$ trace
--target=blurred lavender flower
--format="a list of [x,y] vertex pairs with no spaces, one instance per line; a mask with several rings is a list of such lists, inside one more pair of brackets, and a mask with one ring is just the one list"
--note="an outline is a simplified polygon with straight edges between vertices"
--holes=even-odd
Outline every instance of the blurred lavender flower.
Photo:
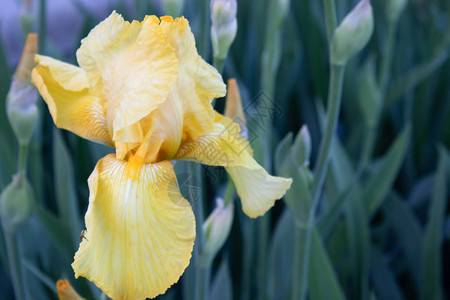
[[[87,13],[96,21],[103,19],[114,9],[114,3],[120,1],[98,0],[94,1],[84,0],[48,0],[46,3],[46,25],[48,50],[50,54],[69,59],[73,57],[74,49],[78,47],[80,31]],[[27,33],[31,31],[39,31],[39,2],[35,0],[18,1],[10,0],[2,0],[2,8],[0,11],[0,25],[1,45],[4,49],[9,66],[13,69],[18,64],[20,57],[22,45]],[[124,2],[131,2],[128,0]]]

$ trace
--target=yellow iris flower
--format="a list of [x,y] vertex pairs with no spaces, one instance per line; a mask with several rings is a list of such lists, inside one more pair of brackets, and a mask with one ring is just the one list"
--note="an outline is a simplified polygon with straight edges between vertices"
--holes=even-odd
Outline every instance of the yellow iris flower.
[[180,194],[171,160],[194,160],[209,165],[224,166],[234,181],[245,213],[252,218],[262,215],[280,198],[291,185],[291,179],[270,176],[253,158],[248,142],[238,135],[240,125],[214,111],[211,104],[212,99],[224,96],[227,90],[220,74],[198,55],[193,34],[186,19],[179,18],[147,16],[142,22],[127,22],[114,11],[109,17],[96,26],[82,42],[76,54],[79,67],[44,56],[36,55],[37,64],[32,73],[32,79],[47,104],[56,126],[73,132],[81,137],[115,147],[117,153],[108,155],[98,162],[88,181],[90,191],[89,206],[85,216],[86,232],[72,264],[76,277],[82,276],[92,281],[110,297],[116,299],[140,299],[156,297],[177,281],[189,263],[195,237],[195,219],[189,202]]

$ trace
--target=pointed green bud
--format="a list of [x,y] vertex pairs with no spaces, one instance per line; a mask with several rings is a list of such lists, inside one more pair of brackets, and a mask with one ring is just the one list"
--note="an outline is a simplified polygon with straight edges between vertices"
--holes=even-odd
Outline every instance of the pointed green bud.
[[294,141],[291,152],[292,158],[294,162],[298,166],[309,166],[310,159],[311,153],[311,137],[307,126],[303,125],[299,131]]
[[12,182],[5,188],[0,196],[0,214],[4,231],[10,234],[14,234],[21,225],[27,220],[31,213],[33,201],[33,196],[31,187],[27,180],[24,172],[20,172],[19,174],[14,175]]
[[164,13],[175,18],[181,16],[183,11],[184,4],[184,0],[162,0],[162,6]]
[[408,1],[409,0],[387,0],[386,3],[386,16],[389,22],[397,22],[400,16],[404,10]]
[[38,119],[38,110],[36,102],[38,96],[35,87],[28,83],[22,83],[14,77],[13,79],[10,90],[7,96],[7,114],[9,122],[18,140],[20,145],[26,145],[28,144],[36,126]]
[[358,53],[368,42],[373,32],[374,24],[372,8],[369,0],[362,0],[344,19],[339,26],[335,29],[330,50],[330,57],[332,65],[345,65],[349,59]]
[[374,128],[378,121],[379,115],[381,112],[382,105],[381,96],[381,92],[376,79],[375,61],[374,57],[370,57],[366,62],[363,67],[361,71],[357,92],[359,100],[358,102],[360,105],[361,110],[366,126],[370,128]]
[[203,224],[203,230],[205,237],[205,244],[200,257],[199,265],[202,267],[206,267],[211,265],[212,261],[224,244],[230,233],[234,212],[234,206],[232,202],[225,206],[222,199],[218,199],[216,202],[216,207]]
[[27,145],[36,126],[38,118],[38,110],[36,104],[37,98],[38,96],[36,88],[30,83],[31,71],[34,65],[34,57],[37,52],[37,34],[29,34],[22,55],[21,59],[14,75],[6,101],[8,119],[13,130],[18,140],[20,145]]
[[213,54],[214,58],[224,60],[226,57],[229,49],[236,35],[237,29],[237,21],[236,17],[237,11],[237,4],[236,0],[211,0],[210,6],[211,12],[211,37],[213,49]]

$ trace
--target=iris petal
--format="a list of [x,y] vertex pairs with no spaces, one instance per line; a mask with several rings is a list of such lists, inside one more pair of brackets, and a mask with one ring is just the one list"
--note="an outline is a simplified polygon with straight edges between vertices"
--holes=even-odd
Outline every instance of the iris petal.
[[85,277],[92,281],[113,299],[141,299],[156,297],[177,281],[189,263],[195,237],[195,219],[189,204],[179,192],[173,167],[168,161],[152,164],[143,164],[132,159],[128,162],[118,160],[111,154],[100,160],[89,179],[90,203],[85,218],[87,230],[72,265],[76,275]]
[[240,134],[240,129],[239,125],[228,118],[216,113],[216,121],[214,125],[214,132],[206,134],[195,140],[187,141],[180,146],[179,150],[175,156],[176,159],[183,159],[194,160],[204,164],[216,166],[224,166],[232,178],[235,184],[237,192],[241,199],[243,211],[250,217],[257,217],[262,215],[273,206],[275,201],[283,196],[292,183],[292,179],[272,176],[267,173],[253,158],[251,149],[249,143]]
[[74,91],[81,91],[89,87],[86,74],[81,68],[75,66],[52,58],[47,56],[40,55],[36,55],[35,62],[43,66],[47,67],[55,81],[62,87],[67,90]]
[[108,100],[107,113],[107,121],[110,135],[115,139],[118,131],[131,126],[149,114],[165,101],[178,74],[178,65],[173,47],[167,43],[160,27],[158,17],[147,17],[142,23],[136,22],[128,23],[118,14],[113,12],[110,16],[94,28],[86,38],[82,40],[82,44],[77,52],[77,58],[80,65],[86,72],[90,83],[94,90]]
[[169,97],[174,97],[182,109],[183,113],[183,130],[184,138],[196,139],[206,132],[213,130],[214,117],[215,117],[211,102],[214,98],[224,96],[226,91],[225,85],[221,76],[216,69],[204,61],[198,54],[195,44],[195,39],[188,22],[185,18],[181,17],[174,20],[170,17],[162,17],[160,26],[168,42],[175,50],[179,66],[179,75],[175,83],[172,88],[172,92]]
[[47,104],[56,126],[71,131],[84,138],[109,145],[113,145],[108,132],[106,122],[106,114],[103,101],[99,98],[90,94],[83,71],[79,68],[47,57],[37,56],[36,59],[39,64],[32,70],[32,82],[38,89],[44,100]]

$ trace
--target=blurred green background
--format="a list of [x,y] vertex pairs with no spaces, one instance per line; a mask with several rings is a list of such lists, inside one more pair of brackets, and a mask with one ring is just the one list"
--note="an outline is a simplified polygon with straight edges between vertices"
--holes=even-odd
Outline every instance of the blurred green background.
[[[409,0],[396,19],[391,16],[393,5],[401,0],[372,0],[375,28],[368,44],[348,62],[343,76],[342,103],[336,130],[331,143],[329,162],[318,202],[314,201],[313,185],[320,181],[315,175],[320,144],[325,132],[330,73],[329,44],[327,37],[326,6],[334,1],[284,0],[238,0],[237,33],[222,70],[224,79],[237,78],[248,121],[248,130],[257,159],[273,174],[295,179],[290,191],[262,218],[250,219],[243,214],[236,200],[231,231],[224,245],[206,269],[198,264],[196,255],[180,281],[160,297],[166,299],[431,299],[447,299],[450,295],[450,216],[448,207],[450,127],[450,2],[446,0]],[[105,297],[94,285],[83,279],[75,280],[70,265],[78,245],[88,202],[87,179],[99,158],[112,150],[55,128],[44,102],[38,99],[40,119],[28,148],[27,176],[33,191],[33,212],[15,235],[25,299],[56,299],[56,280],[68,279],[81,296],[90,299]],[[76,63],[75,54],[81,39],[114,9],[128,20],[141,19],[146,15],[177,14],[165,6],[164,0],[128,1],[46,0],[34,1],[0,0],[0,188],[3,192],[16,172],[19,147],[6,115],[6,96],[28,32],[39,33],[39,52],[70,63]],[[184,2],[181,12],[190,22],[200,55],[212,64],[210,0],[173,0],[168,2]],[[220,168],[199,168],[200,178],[193,186],[200,188],[201,208],[206,218],[215,207],[215,199],[224,195],[226,177]],[[15,299],[4,232],[0,237],[0,299]],[[358,2],[350,0],[335,1],[336,20],[338,25]],[[180,163],[178,177],[183,196],[193,202],[192,185],[182,180],[188,169]],[[300,131],[305,124],[311,137],[311,153],[304,147],[306,130]],[[199,276],[206,276],[204,291],[198,291]],[[217,99],[216,109],[223,113],[224,100]],[[270,109],[261,115],[261,103],[269,105]]]

